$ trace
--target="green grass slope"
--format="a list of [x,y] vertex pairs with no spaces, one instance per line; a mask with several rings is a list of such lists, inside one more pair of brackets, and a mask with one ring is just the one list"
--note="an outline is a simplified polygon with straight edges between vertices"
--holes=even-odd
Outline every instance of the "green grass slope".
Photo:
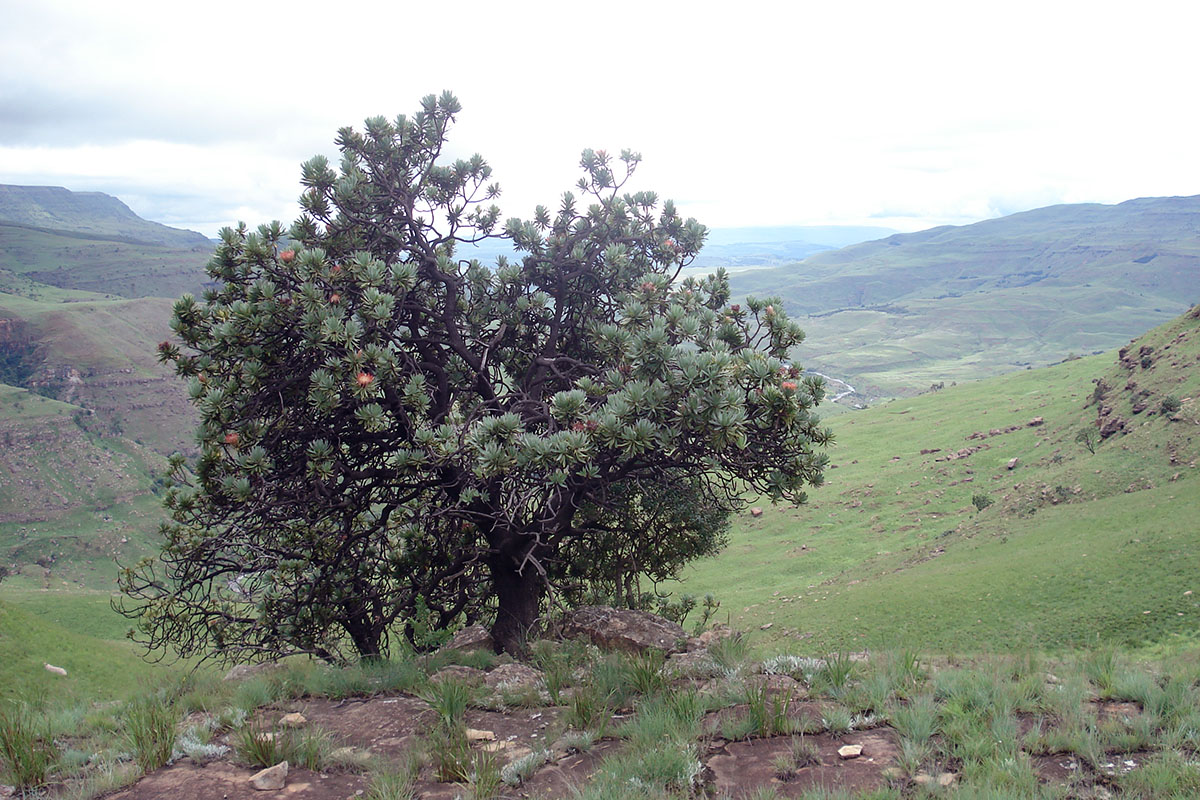
[[[153,668],[141,660],[130,643],[81,633],[73,626],[61,625],[10,602],[0,593],[0,700],[15,699],[52,701],[55,705],[128,696],[152,674]],[[47,663],[67,669],[66,677],[47,671],[43,665]]]
[[[1109,354],[958,386],[832,419],[837,440],[827,484],[811,492],[811,506],[799,510],[768,506],[760,519],[746,514],[736,522],[729,548],[717,558],[694,565],[684,578],[686,591],[716,593],[734,626],[758,628],[761,641],[798,640],[820,649],[887,647],[954,652],[1036,647],[1050,649],[1082,647],[1099,641],[1128,646],[1170,646],[1193,641],[1200,628],[1200,484],[1200,321],[1194,314],[1171,321],[1131,344],[1121,362]],[[1123,423],[1090,454],[1075,438],[1108,419]],[[1181,402],[1173,418],[1158,411],[1169,396]],[[971,500],[977,494],[993,504],[979,511]]]
[[791,266],[734,273],[732,280],[734,294],[781,295],[789,312],[802,317],[809,339],[796,355],[801,362],[852,381],[866,395],[910,394],[935,382],[977,378],[1024,367],[1053,363],[1070,354],[1106,350],[1182,312],[1200,297],[1200,197],[1138,199],[1110,207],[1096,204],[1054,206],[960,227],[945,227],[868,242],[817,255]]
[[131,298],[151,296],[175,297],[188,292],[198,295],[208,279],[204,267],[213,249],[207,242],[185,249],[159,244],[99,238],[66,231],[52,231],[0,223],[0,269],[23,275],[37,282],[65,289],[76,289]]
[[[191,447],[195,420],[182,383],[156,359],[156,343],[168,337],[172,301],[160,298],[108,299],[71,290],[38,290],[24,284],[22,293],[0,293],[0,366],[8,365],[0,379],[85,409],[87,430],[125,437],[162,454]],[[15,408],[13,403],[0,407],[0,425]]]

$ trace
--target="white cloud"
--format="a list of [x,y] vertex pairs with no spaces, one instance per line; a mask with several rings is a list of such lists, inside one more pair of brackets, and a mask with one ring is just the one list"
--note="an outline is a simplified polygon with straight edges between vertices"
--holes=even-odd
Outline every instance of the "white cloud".
[[1200,7],[1183,2],[1111,6],[1094,3],[796,3],[786,8],[755,1],[721,7],[624,1],[601,4],[460,2],[450,10],[410,4],[210,3],[202,8],[131,2],[98,5],[62,0],[10,9],[0,41],[0,182],[43,182],[118,194],[146,216],[211,232],[243,216],[252,222],[293,215],[299,162],[318,151],[332,154],[335,129],[374,114],[412,112],[421,95],[450,87],[465,104],[452,144],[456,153],[482,152],[496,168],[506,213],[528,214],[536,202],[552,203],[574,182],[579,149],[632,147],[645,155],[641,183],[680,200],[683,209],[712,225],[879,223],[911,228],[978,218],[1047,202],[1115,202],[1135,196],[1200,193],[1200,162],[1192,153],[1200,116],[1192,101],[1192,42]]

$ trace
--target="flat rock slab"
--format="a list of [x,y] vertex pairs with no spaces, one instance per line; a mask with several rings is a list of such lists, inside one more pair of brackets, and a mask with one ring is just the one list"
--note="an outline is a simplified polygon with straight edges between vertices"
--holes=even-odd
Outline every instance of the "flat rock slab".
[[349,773],[319,774],[300,768],[292,768],[289,773],[287,784],[284,788],[271,792],[256,790],[249,781],[258,770],[233,766],[223,762],[212,762],[203,766],[197,766],[184,760],[174,765],[155,771],[131,786],[107,796],[107,800],[161,800],[165,798],[215,798],[219,800],[262,800],[267,797],[294,800],[325,800],[347,798],[367,789],[368,782],[365,777]]
[[[825,734],[806,736],[805,740],[817,745],[820,763],[799,769],[794,778],[785,782],[778,779],[774,762],[777,757],[789,757],[792,737],[784,736],[726,743],[708,758],[706,764],[714,776],[715,795],[726,793],[734,797],[748,796],[761,787],[773,787],[780,797],[798,797],[810,789],[821,787],[836,787],[850,794],[882,788],[888,784],[883,771],[894,764],[899,752],[894,732],[888,728],[853,733],[837,740]],[[848,744],[862,745],[864,754],[858,758],[843,761],[838,755],[838,749]]]

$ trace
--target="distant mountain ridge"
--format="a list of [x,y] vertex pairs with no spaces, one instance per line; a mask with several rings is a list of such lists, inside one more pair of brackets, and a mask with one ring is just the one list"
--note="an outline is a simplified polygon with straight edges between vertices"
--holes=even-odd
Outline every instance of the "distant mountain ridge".
[[46,230],[76,233],[183,249],[211,249],[212,243],[200,233],[178,229],[143,219],[117,198],[100,192],[76,192],[61,187],[8,185],[0,184],[0,222]]
[[1115,205],[1089,204],[1051,206],[962,226],[948,226],[892,236],[814,255],[788,266],[733,273],[733,295],[780,295],[789,312],[799,317],[810,337],[797,356],[819,370],[864,384],[874,394],[910,393],[939,381],[977,378],[1034,365],[1053,363],[1069,355],[1109,349],[1185,310],[1200,297],[1200,196],[1134,199]]
[[739,280],[739,289],[750,292],[804,286],[804,292],[788,298],[795,313],[826,313],[835,309],[876,307],[911,296],[957,296],[974,291],[1041,283],[1082,285],[1097,278],[1120,281],[1185,306],[1187,292],[1200,292],[1200,196],[1134,199],[1117,205],[1083,204],[1050,206],[963,226],[943,226],[913,233],[903,233],[814,255],[794,265],[756,272]]

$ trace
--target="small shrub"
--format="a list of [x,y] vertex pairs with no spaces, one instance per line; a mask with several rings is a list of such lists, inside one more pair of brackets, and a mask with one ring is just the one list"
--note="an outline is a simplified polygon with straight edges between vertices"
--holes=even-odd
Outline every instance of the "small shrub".
[[1172,417],[1181,410],[1182,406],[1181,400],[1174,396],[1167,396],[1162,399],[1160,406],[1160,412],[1165,416]]
[[1100,439],[1099,433],[1096,428],[1089,426],[1078,431],[1074,437],[1074,441],[1086,449],[1090,454],[1094,454],[1099,443]]
[[981,511],[994,503],[993,499],[985,494],[977,493],[972,495],[972,503],[978,511]]

